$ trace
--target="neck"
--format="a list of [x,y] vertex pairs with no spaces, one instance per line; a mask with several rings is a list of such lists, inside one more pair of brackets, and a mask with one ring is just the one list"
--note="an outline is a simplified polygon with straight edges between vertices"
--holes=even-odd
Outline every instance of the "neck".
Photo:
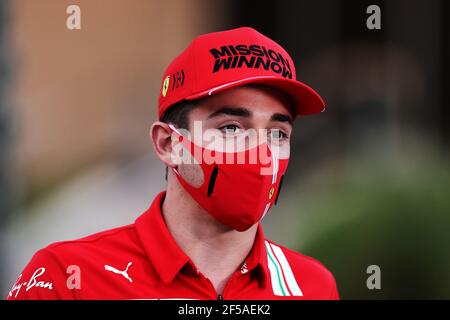
[[169,231],[182,250],[186,253],[202,274],[210,280],[218,293],[222,293],[225,285],[227,281],[236,270],[239,269],[250,252],[254,242],[257,229],[257,224],[243,232],[239,232],[221,224],[196,203],[182,187],[173,175],[169,175],[168,186],[165,199],[162,208],[162,213]]

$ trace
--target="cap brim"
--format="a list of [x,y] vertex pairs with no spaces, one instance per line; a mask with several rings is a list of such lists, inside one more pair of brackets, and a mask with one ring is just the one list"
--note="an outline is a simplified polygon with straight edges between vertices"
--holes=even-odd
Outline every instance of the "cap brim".
[[325,111],[325,103],[319,94],[306,84],[295,80],[277,77],[275,76],[260,76],[258,77],[251,77],[227,83],[189,96],[184,99],[189,100],[193,100],[212,95],[234,87],[241,86],[247,84],[255,84],[253,83],[264,84],[276,88],[285,93],[292,99],[297,115],[307,115],[319,113]]

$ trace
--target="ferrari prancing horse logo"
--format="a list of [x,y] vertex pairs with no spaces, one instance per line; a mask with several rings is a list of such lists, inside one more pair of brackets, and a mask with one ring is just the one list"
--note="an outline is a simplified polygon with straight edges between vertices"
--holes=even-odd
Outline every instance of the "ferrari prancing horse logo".
[[168,75],[164,80],[162,88],[162,96],[165,97],[167,93],[168,87],[169,89],[170,75]]
[[269,199],[270,201],[273,196],[275,189],[274,191],[274,187],[272,187],[269,192]]

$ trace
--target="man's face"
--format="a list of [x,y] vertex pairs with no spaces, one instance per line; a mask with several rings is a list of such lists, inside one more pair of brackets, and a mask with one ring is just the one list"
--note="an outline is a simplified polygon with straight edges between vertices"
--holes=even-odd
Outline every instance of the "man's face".
[[[278,157],[284,159],[289,158],[290,150],[290,140],[293,119],[289,99],[277,90],[269,87],[257,85],[250,85],[230,89],[202,100],[197,105],[189,114],[189,130],[195,143],[200,144],[208,149],[214,149],[220,151],[238,151],[266,142],[270,147],[272,152],[276,152]],[[178,169],[188,183],[195,186],[203,184],[203,175],[199,165],[181,164]],[[207,140],[212,136],[204,135],[208,131],[214,132],[214,139]],[[203,134],[201,136],[197,136],[199,125]],[[258,135],[247,135],[250,131]]]

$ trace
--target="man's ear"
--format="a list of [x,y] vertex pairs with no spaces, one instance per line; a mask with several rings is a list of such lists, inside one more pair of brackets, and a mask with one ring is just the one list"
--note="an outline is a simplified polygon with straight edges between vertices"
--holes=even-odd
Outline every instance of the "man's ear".
[[155,152],[162,162],[169,167],[177,167],[172,157],[172,148],[173,148],[171,136],[172,132],[167,123],[159,121],[155,121],[152,125],[150,129],[150,138],[152,142]]

